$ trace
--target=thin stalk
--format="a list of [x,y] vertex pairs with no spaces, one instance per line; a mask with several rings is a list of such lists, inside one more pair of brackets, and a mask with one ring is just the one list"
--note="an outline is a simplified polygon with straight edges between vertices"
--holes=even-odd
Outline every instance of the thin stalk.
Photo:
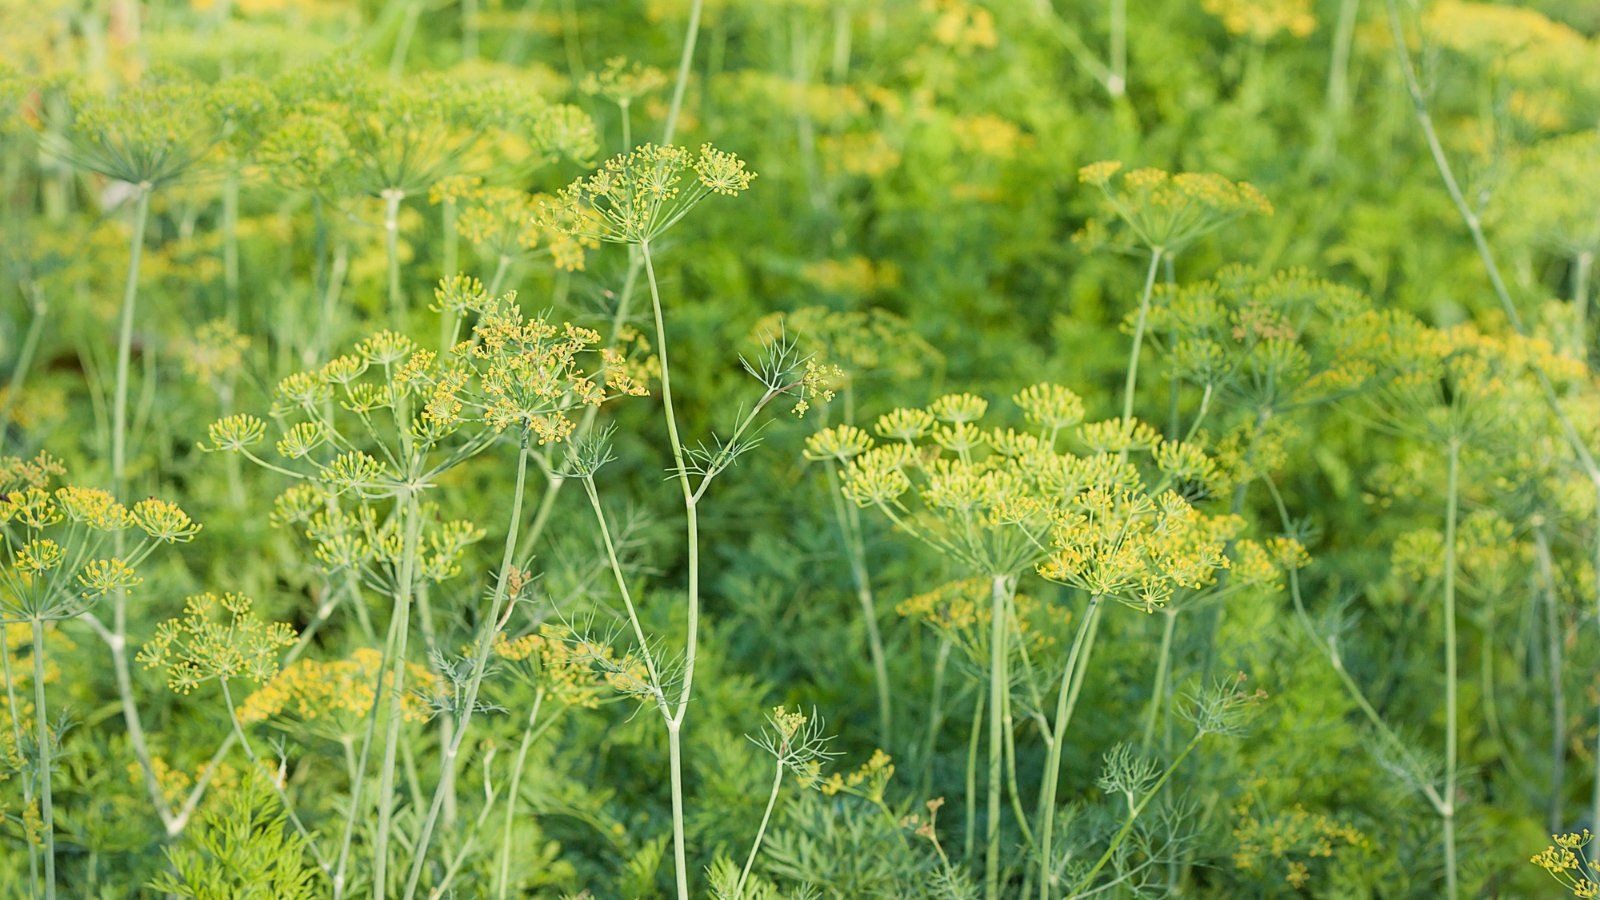
[[681,55],[671,102],[664,126],[662,144],[670,145],[673,139],[682,105],[700,27],[703,0],[692,0],[686,31],[686,35]]
[[240,279],[238,229],[240,182],[238,172],[230,170],[224,180],[222,192],[222,211],[221,220],[225,316],[230,325],[238,326],[239,322],[239,295]]
[[[1130,428],[1132,420],[1140,353],[1146,326],[1149,308],[1158,267],[1163,253],[1162,248],[1157,247],[1151,249],[1151,258],[1141,296],[1125,382],[1122,412],[1123,428]],[[1121,452],[1121,458],[1126,459],[1127,450]]]
[[[443,237],[441,277],[448,279],[456,276],[459,272],[459,235],[456,225],[458,211],[456,199],[452,196],[446,196],[441,200],[441,228]],[[460,313],[452,310],[444,310],[441,316],[440,353],[444,352],[455,343],[459,325]],[[472,0],[463,0],[464,4]]]
[[46,306],[38,296],[39,289],[35,283],[24,288],[24,292],[32,295],[29,304],[30,320],[8,381],[4,401],[0,405],[0,450],[4,449],[9,433],[10,415],[36,353],[42,334],[46,310]]
[[[1592,817],[1590,822],[1600,822],[1600,734],[1596,736],[1595,774],[1591,810]],[[1590,859],[1600,856],[1600,834],[1589,845]],[[1600,527],[1597,527],[1594,549],[1594,563],[1600,564]],[[1597,589],[1595,599],[1595,612],[1600,618],[1600,589]],[[1597,485],[1597,493],[1600,493],[1600,485]],[[1593,570],[1600,573],[1600,567]],[[1600,623],[1599,617],[1596,623]]]
[[1340,0],[1331,52],[1328,79],[1326,90],[1327,107],[1331,117],[1342,117],[1349,105],[1349,66],[1360,0]]
[[477,698],[509,595],[508,587],[521,519],[523,498],[530,452],[525,435],[519,453],[513,504],[494,595],[489,615],[483,624],[475,654],[472,671],[454,732],[440,762],[441,777],[433,797],[427,816],[411,849],[413,860],[404,894],[408,898],[414,896],[426,857],[432,834],[447,794],[453,792],[455,769],[461,745],[467,732],[477,704]]
[[[297,833],[304,839],[309,850],[325,873],[330,872],[330,867],[308,829],[303,824],[294,809],[283,785],[275,775],[269,778],[272,787]],[[254,767],[259,770],[262,762],[245,734],[242,724],[238,718],[226,679],[219,679],[233,731],[237,741]]]
[[1097,624],[1102,602],[1100,595],[1093,595],[1090,600],[1073,642],[1060,684],[1055,720],[1048,750],[1039,803],[1040,832],[1040,900],[1051,900],[1054,880],[1052,845],[1060,765],[1068,725],[1075,709],[1077,693],[1073,686],[1081,681],[1077,674],[1079,669],[1087,667],[1088,654],[1092,649],[1092,634]]
[[1563,796],[1567,737],[1565,724],[1566,706],[1564,695],[1562,635],[1554,568],[1548,535],[1542,522],[1534,527],[1535,557],[1544,599],[1547,663],[1550,697],[1552,730],[1551,741],[1551,784],[1547,828],[1552,833],[1560,832],[1564,826]]
[[498,296],[509,270],[511,259],[509,255],[501,254],[498,258],[496,268],[487,288],[487,293],[491,296]]
[[967,755],[965,795],[966,799],[966,814],[964,852],[964,858],[970,863],[975,852],[976,820],[976,808],[975,799],[977,795],[976,778],[978,751],[986,702],[986,694],[980,690],[978,694],[971,726]]
[[942,638],[935,660],[929,706],[928,726],[921,769],[923,774],[919,780],[918,795],[924,795],[928,793],[931,782],[933,761],[937,748],[938,737],[944,721],[943,696],[946,673],[953,644],[948,638]]
[[1578,318],[1577,332],[1581,356],[1585,361],[1589,360],[1588,327],[1587,323],[1589,307],[1588,288],[1596,253],[1592,250],[1586,250],[1577,254],[1573,264],[1573,293],[1572,302]]
[[[149,217],[151,184],[136,186],[133,233],[130,242],[130,254],[119,325],[112,431],[112,493],[119,497],[126,496],[126,455],[129,373],[139,274],[143,245]],[[126,619],[127,597],[125,588],[113,592],[113,623],[108,643],[129,742],[143,773],[147,792],[164,826],[171,826],[172,816],[153,766],[133,693],[132,678],[127,658]],[[121,529],[114,534],[114,553],[119,558],[123,556],[125,536]]]
[[384,222],[388,296],[391,314],[395,320],[392,324],[398,327],[402,326],[407,304],[401,287],[398,251],[399,211],[406,193],[396,188],[389,188],[382,191],[380,195],[384,202]]
[[[652,302],[657,338],[656,348],[660,364],[663,408],[676,473],[684,499],[686,522],[688,597],[686,644],[683,675],[679,696],[668,724],[674,841],[674,852],[679,900],[689,899],[683,818],[684,808],[682,785],[681,740],[680,731],[687,712],[695,671],[700,610],[698,513],[696,495],[690,482],[683,446],[679,434],[671,389],[671,379],[664,314],[648,241],[643,241],[640,245]],[[692,16],[691,49],[694,31],[697,26],[700,0],[695,0]]]
[[1110,861],[1131,830],[1134,823],[1148,805],[1161,791],[1168,781],[1203,738],[1205,732],[1197,732],[1180,754],[1164,772],[1159,780],[1139,803],[1131,809],[1128,816],[1108,847],[1095,864],[1077,883],[1070,896],[1078,896],[1093,884],[1093,879]]
[[39,770],[38,779],[40,790],[41,828],[44,841],[44,886],[46,900],[53,900],[56,888],[52,782],[52,752],[48,721],[45,690],[44,645],[42,620],[36,617],[31,620],[33,643],[32,659],[35,702],[34,716],[36,727]]
[[1126,94],[1127,68],[1127,0],[1110,0],[1110,75],[1107,81],[1108,93],[1114,98],[1120,98]]
[[[373,699],[364,723],[361,748],[356,769],[356,778],[352,784],[340,850],[333,877],[333,900],[342,898],[345,885],[345,873],[354,836],[355,825],[360,809],[368,762],[375,739],[378,714],[382,706],[384,680],[387,676],[389,663],[394,657],[394,648],[400,623],[398,618],[392,616],[384,646],[384,651],[373,686]],[[364,618],[362,624],[367,624]]]
[[784,762],[780,758],[775,765],[774,777],[767,804],[750,852],[732,896],[736,898],[743,897],[743,889],[758,853],[780,790],[784,767]]
[[1166,620],[1164,624],[1157,668],[1141,743],[1142,748],[1148,751],[1153,740],[1158,714],[1162,709],[1167,692],[1167,684],[1177,611],[1169,607],[1163,610]]
[[827,467],[828,488],[836,520],[845,543],[850,570],[867,633],[869,655],[873,666],[879,713],[879,745],[885,748],[893,747],[893,733],[891,693],[887,670],[886,656],[877,618],[877,608],[866,563],[864,543],[858,509],[852,504],[845,504],[835,469],[831,465]]
[[[12,655],[8,652],[0,652],[0,670],[5,680],[7,701],[12,730],[13,746],[20,748],[25,742],[23,734],[21,716],[16,712],[22,708],[16,690],[17,683],[12,666]],[[30,897],[37,897],[40,880],[39,852],[35,841],[24,841],[28,848]],[[25,777],[22,782],[24,807],[32,809],[34,788],[33,779]],[[8,626],[0,625],[0,640]]]
[[997,574],[991,578],[991,624],[989,682],[988,690],[990,697],[989,721],[988,774],[985,873],[985,896],[991,900],[999,896],[1002,778],[1005,718],[1004,714],[1005,698],[1009,691],[1007,638],[1010,630],[1007,623],[1010,578]]
[[495,896],[501,900],[507,897],[514,820],[520,783],[526,759],[535,735],[534,729],[545,695],[544,689],[539,689],[536,694],[515,759],[507,796],[506,813],[498,864]]
[[389,683],[386,731],[377,800],[378,817],[373,856],[373,890],[380,895],[388,895],[387,869],[397,752],[403,715],[405,663],[421,517],[414,492],[408,492],[401,501],[404,520],[404,540],[393,613],[395,637],[387,663]]
[[1445,855],[1446,895],[1453,900],[1458,896],[1455,820],[1455,805],[1458,770],[1458,707],[1457,684],[1458,652],[1456,626],[1456,536],[1459,501],[1459,465],[1461,445],[1458,439],[1452,437],[1447,446],[1448,461],[1443,584],[1445,628],[1445,702],[1446,724],[1445,777],[1441,815],[1443,819],[1443,850]]

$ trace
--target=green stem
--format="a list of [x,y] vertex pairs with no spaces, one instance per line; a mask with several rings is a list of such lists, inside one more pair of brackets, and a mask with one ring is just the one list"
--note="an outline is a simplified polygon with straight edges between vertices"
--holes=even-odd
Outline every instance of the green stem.
[[502,254],[498,257],[496,269],[487,287],[487,293],[491,296],[498,296],[509,270],[511,259],[509,255]]
[[[305,827],[296,813],[283,785],[278,782],[277,776],[269,776],[268,780],[297,833],[304,839],[309,850],[325,873],[330,872],[330,866],[321,853],[311,833]],[[259,771],[262,767],[261,760],[250,743],[238,718],[227,681],[224,677],[219,680],[236,740],[254,767]]]
[[1075,709],[1077,693],[1073,685],[1082,683],[1077,670],[1087,667],[1088,656],[1092,649],[1092,634],[1096,629],[1101,607],[1101,596],[1091,596],[1083,618],[1079,625],[1066,665],[1063,670],[1051,740],[1048,748],[1039,804],[1040,828],[1040,900],[1051,900],[1055,876],[1052,853],[1052,845],[1060,765],[1068,725]]
[[413,860],[404,894],[408,898],[414,896],[421,874],[433,832],[446,796],[453,790],[455,773],[460,749],[474,714],[478,695],[509,595],[508,588],[521,518],[527,468],[530,453],[525,435],[519,453],[513,504],[494,595],[489,615],[482,625],[473,663],[473,667],[454,732],[440,762],[441,777],[419,834],[411,849]]
[[767,804],[750,852],[732,896],[736,898],[744,897],[743,889],[758,854],[773,810],[780,791],[784,765],[780,757],[775,766],[774,776]]
[[987,696],[981,689],[978,694],[970,730],[966,770],[966,815],[964,849],[964,856],[969,865],[975,853],[977,784],[976,779],[978,749],[982,732],[982,725]]
[[237,327],[240,321],[239,300],[240,279],[238,229],[240,184],[238,172],[230,170],[224,180],[222,194],[222,245],[225,316],[228,323]]
[[403,547],[393,613],[395,638],[387,664],[389,683],[386,729],[377,800],[378,817],[373,856],[373,890],[380,895],[388,895],[387,870],[397,753],[403,716],[405,665],[410,613],[414,586],[415,565],[421,518],[414,491],[408,491],[401,502],[404,521]]
[[391,315],[394,319],[393,327],[402,327],[407,305],[401,286],[398,252],[399,211],[406,193],[398,188],[389,188],[382,191],[380,195],[384,202],[384,222],[388,296]]
[[527,755],[533,742],[534,729],[545,695],[544,689],[539,689],[536,694],[515,759],[507,796],[506,815],[497,870],[496,897],[502,900],[507,897],[513,829],[520,784]]
[[[112,428],[112,493],[119,497],[126,496],[126,452],[129,375],[140,266],[145,235],[148,224],[152,187],[147,183],[136,187],[133,233],[130,242],[130,256],[120,316]],[[132,678],[126,651],[126,590],[113,591],[113,623],[109,643],[121,707],[130,745],[142,770],[147,791],[154,807],[165,826],[171,828],[173,820],[151,760],[133,693]],[[123,555],[124,533],[120,529],[114,536],[114,552],[119,557]]]
[[683,48],[681,55],[671,102],[664,126],[662,144],[668,145],[672,143],[682,105],[700,27],[703,0],[692,0]]
[[892,702],[885,651],[879,626],[877,608],[866,563],[864,543],[858,509],[852,504],[845,504],[836,470],[831,465],[827,467],[828,486],[836,520],[845,543],[852,578],[866,629],[869,654],[873,667],[879,711],[879,745],[887,749],[893,746]]
[[1461,445],[1458,439],[1452,437],[1447,446],[1448,462],[1443,584],[1444,606],[1446,747],[1445,752],[1445,777],[1441,815],[1443,819],[1443,843],[1447,896],[1451,900],[1458,896],[1455,811],[1458,755],[1458,712],[1457,679],[1458,656],[1456,618],[1456,535],[1459,500],[1459,466]]
[[1349,85],[1349,66],[1360,0],[1340,0],[1331,55],[1326,93],[1328,110],[1332,119],[1342,117],[1348,107]]
[[[686,644],[682,682],[679,697],[668,723],[674,840],[674,852],[679,900],[689,899],[683,818],[684,808],[682,785],[681,728],[688,709],[696,663],[700,608],[699,583],[699,549],[697,500],[689,478],[683,446],[679,434],[671,388],[671,379],[664,314],[648,241],[640,243],[651,298],[657,337],[656,347],[661,369],[662,401],[675,469],[684,500],[686,523],[688,598]],[[697,25],[700,2],[696,0],[692,19]]]
[[41,829],[44,841],[44,886],[46,900],[53,900],[56,888],[52,782],[52,753],[45,693],[44,642],[42,620],[36,617],[31,620],[33,643],[33,676],[35,700],[34,714],[36,727],[39,770],[38,779],[40,789]]
[[1564,669],[1560,613],[1549,538],[1544,524],[1540,523],[1533,528],[1536,564],[1544,602],[1547,659],[1546,665],[1549,684],[1552,731],[1551,740],[1551,782],[1547,828],[1552,834],[1561,831],[1564,826],[1563,801],[1567,738],[1563,673]]
[[[1147,321],[1149,308],[1156,276],[1163,250],[1159,247],[1151,249],[1151,257],[1140,301],[1125,382],[1122,411],[1123,428],[1131,428],[1140,354]],[[1128,452],[1125,450],[1119,455],[1125,460]]]
[[989,724],[988,773],[985,875],[985,896],[990,900],[999,897],[1002,782],[1005,719],[1004,714],[1005,698],[1009,691],[1007,638],[1010,630],[1007,623],[1010,580],[1007,576],[996,575],[991,578],[991,624],[989,680]]
[[1157,669],[1142,739],[1142,748],[1148,751],[1153,740],[1159,712],[1162,708],[1167,692],[1167,682],[1177,611],[1170,607],[1163,610],[1166,620],[1164,624]]
[[47,309],[46,305],[39,296],[39,289],[36,284],[31,284],[23,290],[34,295],[28,304],[31,318],[8,381],[4,400],[0,407],[0,450],[3,450],[9,436],[11,415],[41,338]]
[[[11,653],[0,650],[0,671],[5,679],[7,703],[14,747],[23,747],[25,743],[22,727],[22,718],[18,712],[22,707],[16,691],[17,680],[14,676]],[[25,840],[28,849],[30,897],[37,897],[40,883],[39,849],[33,840]],[[32,778],[24,778],[22,783],[24,808],[32,808],[34,787]],[[0,626],[0,639],[3,639],[6,626]]]
[[1107,80],[1108,93],[1114,98],[1125,97],[1127,72],[1127,0],[1110,0],[1110,76]]
[[1145,796],[1129,813],[1122,826],[1108,847],[1095,864],[1078,882],[1069,896],[1079,896],[1093,884],[1093,880],[1108,863],[1130,832],[1135,821],[1148,805],[1161,791],[1167,782],[1203,738],[1205,732],[1198,732]]

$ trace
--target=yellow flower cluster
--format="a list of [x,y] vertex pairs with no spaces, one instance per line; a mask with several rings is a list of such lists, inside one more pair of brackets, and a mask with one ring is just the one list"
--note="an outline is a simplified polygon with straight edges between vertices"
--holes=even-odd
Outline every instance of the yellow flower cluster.
[[[153,498],[138,502],[131,510],[101,489],[70,486],[47,490],[50,481],[65,470],[57,461],[42,455],[28,462],[13,457],[0,459],[0,484],[9,489],[0,498],[0,535],[4,566],[0,564],[0,616],[16,620],[71,618],[85,610],[96,598],[140,583],[135,567],[159,544],[190,541],[200,528],[176,505]],[[133,528],[145,534],[120,557],[104,558],[96,556],[113,533]]]
[[1247,37],[1254,41],[1265,42],[1284,32],[1299,39],[1307,37],[1315,30],[1317,23],[1309,0],[1203,0],[1202,7],[1209,14],[1219,19],[1230,33]]
[[[1084,166],[1079,172],[1079,182],[1101,189],[1110,215],[1129,229],[1142,247],[1170,254],[1181,252],[1188,244],[1246,215],[1272,216],[1273,207],[1263,194],[1247,182],[1235,182],[1215,173],[1171,173],[1150,167],[1124,171],[1121,162],[1103,161]],[[1098,218],[1077,239],[1093,243],[1106,233],[1107,222]]]
[[[898,409],[879,418],[873,430],[889,443],[877,444],[864,430],[843,425],[817,434],[806,445],[809,458],[834,460],[843,465],[843,492],[856,505],[877,507],[901,528],[978,575],[1014,574],[1032,565],[1045,577],[1148,610],[1166,603],[1177,591],[1207,589],[1228,564],[1222,549],[1242,525],[1237,517],[1203,515],[1164,483],[1186,479],[1202,481],[1216,477],[1217,465],[1197,448],[1165,441],[1146,424],[1121,419],[1076,427],[1084,409],[1080,397],[1060,385],[1040,384],[1021,391],[1014,399],[1036,431],[980,426],[989,404],[972,394],[948,394],[921,410]],[[1152,489],[1127,454],[1133,450],[1152,451],[1160,483]],[[1091,453],[1077,455],[1056,450],[1061,434],[1072,428]]]
[[642,243],[665,232],[710,193],[733,196],[747,189],[755,176],[737,156],[705,144],[696,154],[686,148],[669,145],[646,144],[608,160],[600,170],[563,188],[555,199],[542,205],[539,222],[549,228],[579,239],[620,243]]
[[1589,830],[1585,829],[1580,833],[1557,834],[1552,836],[1553,844],[1530,858],[1530,862],[1544,869],[1581,900],[1592,900],[1600,896],[1600,885],[1592,877],[1597,870],[1594,861],[1589,859],[1585,850],[1593,838]]
[[1259,809],[1256,793],[1265,785],[1264,779],[1256,779],[1232,809],[1237,820],[1232,833],[1238,845],[1232,857],[1236,867],[1245,872],[1264,872],[1274,863],[1278,864],[1284,882],[1297,892],[1312,880],[1309,863],[1333,859],[1342,852],[1366,853],[1371,847],[1371,841],[1366,835],[1351,825],[1320,813],[1313,814],[1298,803],[1287,813],[1265,813]]
[[[374,690],[383,655],[375,648],[359,648],[346,659],[326,661],[307,659],[297,660],[243,700],[238,710],[241,722],[248,724],[288,718],[335,739],[357,733],[375,698]],[[425,665],[408,662],[406,666],[406,683],[419,687],[405,694],[402,700],[403,721],[414,723],[428,721],[433,710],[427,698],[442,688],[442,683]]]
[[660,89],[667,84],[666,74],[661,70],[635,61],[631,62],[624,57],[613,57],[606,60],[604,67],[601,71],[588,73],[580,83],[580,89],[586,94],[605,97],[620,107],[627,108],[634,99]]
[[544,624],[539,630],[516,638],[507,638],[503,633],[497,636],[493,650],[496,656],[524,679],[531,682],[555,700],[569,706],[592,709],[599,705],[602,682],[594,677],[589,658],[594,652],[607,652],[584,646],[568,628]]
[[246,596],[230,593],[219,595],[208,592],[187,598],[183,616],[162,623],[137,657],[147,668],[161,668],[166,671],[169,688],[181,694],[188,694],[207,681],[243,678],[261,682],[271,679],[278,671],[278,652],[294,642],[295,630],[286,623],[266,623],[251,612],[253,601]]

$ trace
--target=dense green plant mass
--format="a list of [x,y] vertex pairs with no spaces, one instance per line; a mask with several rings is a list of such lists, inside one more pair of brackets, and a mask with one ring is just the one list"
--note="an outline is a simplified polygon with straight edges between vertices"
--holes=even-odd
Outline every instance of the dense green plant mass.
[[1600,327],[1591,311],[1600,277],[1600,12],[1580,0],[1104,0],[490,2],[483,0],[5,2],[0,14],[0,887],[4,897],[1349,897],[1600,896]]

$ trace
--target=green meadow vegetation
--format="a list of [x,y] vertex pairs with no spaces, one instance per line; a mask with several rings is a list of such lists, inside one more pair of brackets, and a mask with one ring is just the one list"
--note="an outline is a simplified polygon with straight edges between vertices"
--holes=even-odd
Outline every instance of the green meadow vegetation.
[[1116,898],[1600,897],[1600,222],[1600,5],[1580,0],[0,0],[0,894],[7,897]]

